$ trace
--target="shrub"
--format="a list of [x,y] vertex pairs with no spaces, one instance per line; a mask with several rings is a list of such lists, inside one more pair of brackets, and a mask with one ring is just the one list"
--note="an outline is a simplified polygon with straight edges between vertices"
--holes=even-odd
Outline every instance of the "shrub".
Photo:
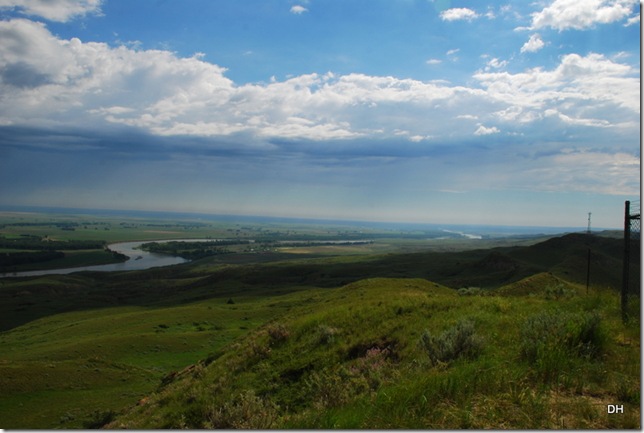
[[267,330],[270,340],[270,344],[273,345],[281,343],[285,341],[289,338],[290,334],[289,330],[285,326],[281,324],[275,324],[268,326]]
[[313,371],[304,379],[302,388],[307,401],[311,403],[313,407],[317,409],[339,407],[346,404],[354,398],[369,391],[370,385],[366,377],[361,374],[347,370],[343,365]]
[[557,283],[559,284],[547,286],[544,291],[545,293],[545,298],[549,299],[570,298],[576,295],[576,292],[570,288],[566,287],[563,283]]
[[573,368],[576,359],[580,357],[596,357],[604,350],[606,340],[602,329],[599,315],[595,313],[580,313],[544,312],[527,319],[521,330],[520,357],[530,362],[543,380],[547,382],[559,379],[563,371]]
[[598,313],[580,313],[544,312],[531,317],[524,324],[521,330],[521,355],[523,359],[534,362],[550,353],[560,351],[570,354],[584,356],[598,356],[602,351],[605,344],[605,337],[600,325],[601,321]]
[[319,325],[317,329],[318,338],[317,339],[319,344],[329,344],[335,342],[335,337],[338,332],[338,329],[327,325]]
[[205,427],[209,429],[270,429],[278,417],[278,407],[271,401],[267,399],[263,399],[255,395],[253,391],[247,391],[237,395],[232,401],[227,402],[221,406],[210,410],[207,419]]
[[474,322],[470,320],[462,320],[454,326],[448,329],[438,336],[434,336],[427,330],[422,334],[420,343],[428,355],[432,364],[447,363],[462,357],[469,358],[475,358],[481,351],[483,344],[482,340],[479,336],[475,335],[474,326]]
[[458,294],[461,296],[479,296],[483,294],[482,290],[478,287],[466,287],[468,288],[463,287],[458,290]]

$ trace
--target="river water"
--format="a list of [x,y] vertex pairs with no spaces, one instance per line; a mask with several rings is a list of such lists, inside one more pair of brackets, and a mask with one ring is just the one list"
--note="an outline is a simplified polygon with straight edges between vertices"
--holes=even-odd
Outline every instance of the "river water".
[[[142,244],[149,242],[168,242],[166,241],[138,241],[134,242],[125,242],[110,244],[109,246],[110,250],[123,254],[131,258],[127,261],[119,263],[100,265],[68,268],[15,272],[1,273],[0,278],[9,277],[37,276],[41,275],[58,274],[66,274],[83,271],[102,271],[106,272],[140,270],[163,266],[173,265],[188,262],[184,258],[155,253],[150,253],[136,248]],[[175,241],[214,241],[214,239],[180,239]]]

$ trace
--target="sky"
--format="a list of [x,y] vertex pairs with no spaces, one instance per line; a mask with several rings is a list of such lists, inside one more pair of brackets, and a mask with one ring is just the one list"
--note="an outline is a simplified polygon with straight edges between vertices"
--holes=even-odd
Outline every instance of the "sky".
[[403,222],[584,227],[591,211],[593,227],[621,227],[625,200],[640,199],[640,3],[636,0],[305,0],[0,0],[0,205],[172,211]]

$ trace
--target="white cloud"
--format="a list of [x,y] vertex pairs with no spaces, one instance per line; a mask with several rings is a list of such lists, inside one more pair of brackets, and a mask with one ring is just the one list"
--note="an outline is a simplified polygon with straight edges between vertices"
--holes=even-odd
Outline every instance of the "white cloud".
[[492,8],[489,7],[487,12],[486,12],[484,16],[489,19],[495,19],[496,17],[496,16]]
[[513,74],[506,72],[479,72],[473,76],[486,88],[488,96],[508,105],[501,113],[508,113],[507,109],[512,108],[516,121],[532,121],[542,118],[547,109],[555,109],[568,117],[579,121],[595,119],[590,123],[599,124],[595,120],[600,119],[614,126],[623,125],[639,117],[639,72],[627,65],[616,63],[599,54],[592,53],[584,57],[574,53],[563,56],[559,65],[551,71],[538,68],[531,69],[521,73]]
[[100,6],[103,0],[0,0],[0,9],[14,9],[25,15],[32,16],[38,16],[51,21],[66,22],[74,18],[88,14],[101,14]]
[[480,136],[484,135],[488,135],[500,133],[501,131],[496,127],[486,127],[482,125],[480,125],[474,133],[474,135]]
[[442,60],[438,59],[428,59],[426,62],[426,64],[431,65],[437,65],[442,63]]
[[295,5],[291,7],[290,12],[298,15],[308,11],[308,9],[300,5]]
[[487,62],[485,70],[488,71],[494,69],[500,69],[505,67],[508,65],[508,61],[502,61],[497,58],[493,58]]
[[532,14],[532,29],[551,28],[561,31],[569,29],[575,29],[580,30],[590,28],[597,24],[606,24],[622,20],[629,16],[637,3],[637,0],[587,0],[583,1],[573,0],[554,0],[551,4],[540,11]]
[[457,21],[461,20],[472,21],[480,16],[474,11],[468,8],[451,8],[441,12],[440,16],[443,21]]
[[530,52],[536,52],[543,48],[545,44],[542,40],[539,34],[533,34],[525,44],[521,47],[520,51],[521,53]]
[[141,129],[144,133],[164,136],[231,137],[241,134],[249,141],[268,141],[272,139],[341,140],[356,138],[385,139],[397,137],[402,130],[411,142],[427,138],[453,140],[470,135],[472,124],[477,135],[495,133],[531,135],[530,125],[550,122],[554,136],[562,133],[560,127],[639,130],[639,71],[617,61],[621,56],[610,59],[598,54],[583,56],[572,54],[562,57],[559,65],[550,70],[537,68],[514,74],[501,70],[507,62],[494,58],[489,60],[486,70],[475,73],[471,86],[457,86],[445,81],[425,81],[361,74],[311,74],[296,76],[283,81],[238,85],[225,76],[226,69],[206,61],[199,55],[182,59],[172,52],[156,50],[134,50],[124,46],[113,48],[105,44],[61,39],[51,34],[44,25],[23,19],[0,21],[0,92],[4,101],[0,108],[0,124],[39,127],[103,127],[118,124]]
[[626,27],[633,25],[638,25],[640,22],[640,15],[638,14],[628,19],[626,23],[623,25]]

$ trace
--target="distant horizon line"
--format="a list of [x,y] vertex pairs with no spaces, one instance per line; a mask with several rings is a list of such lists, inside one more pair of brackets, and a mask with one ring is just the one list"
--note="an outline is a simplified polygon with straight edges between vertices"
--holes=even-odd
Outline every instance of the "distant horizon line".
[[[87,213],[99,215],[111,215],[120,214],[124,216],[146,216],[159,219],[168,216],[200,218],[207,217],[212,217],[228,219],[267,220],[275,222],[309,222],[314,223],[375,225],[384,226],[393,224],[418,227],[422,226],[443,227],[477,227],[484,228],[547,229],[548,231],[559,230],[566,232],[586,232],[587,228],[582,226],[520,225],[470,223],[415,222],[370,220],[336,218],[322,218],[266,215],[248,214],[230,214],[209,212],[125,209],[85,208],[56,206],[22,205],[8,205],[0,204],[0,211],[11,212],[56,213],[73,213],[78,214]],[[610,227],[591,227],[591,232],[598,232],[610,230],[620,230],[624,228]]]

